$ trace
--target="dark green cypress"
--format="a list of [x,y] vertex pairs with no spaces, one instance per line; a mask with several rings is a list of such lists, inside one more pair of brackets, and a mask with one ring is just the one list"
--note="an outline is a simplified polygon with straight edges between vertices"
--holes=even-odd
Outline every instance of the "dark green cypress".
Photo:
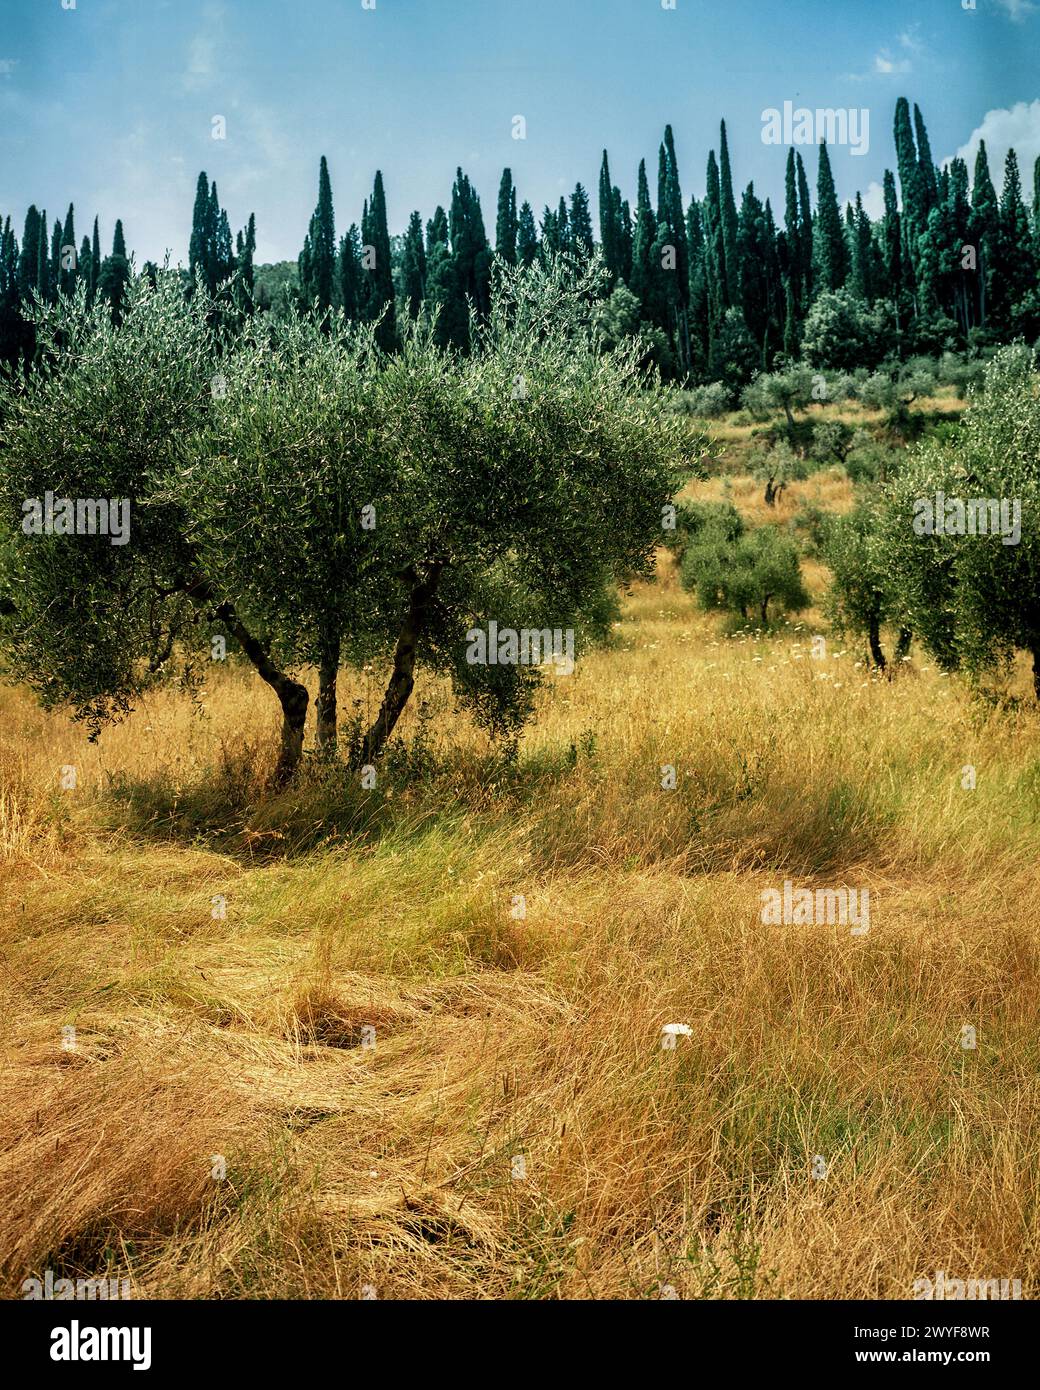
[[369,270],[368,301],[370,317],[380,321],[375,335],[380,347],[387,352],[393,351],[397,344],[396,324],[393,310],[394,300],[393,274],[384,187],[381,171],[376,170],[371,201],[368,207],[368,226],[362,225],[362,235],[366,244],[374,254],[374,264]]
[[709,342],[713,340],[720,326],[726,310],[730,307],[725,247],[722,229],[721,193],[718,167],[714,150],[709,152],[706,180],[706,194],[703,207],[704,228],[706,248],[705,264],[707,273]]
[[937,186],[935,165],[933,164],[930,144],[922,114],[915,102],[914,109],[914,125],[915,129],[919,172],[919,182],[922,200],[922,212],[925,220],[933,207],[941,201]]
[[989,321],[994,253],[999,231],[1000,211],[995,189],[990,174],[985,142],[980,140],[975,163],[971,203],[971,237],[976,249],[977,272],[976,281],[977,296],[976,321],[984,328]]
[[95,215],[92,234],[91,253],[91,276],[88,291],[88,302],[92,304],[96,298],[101,266],[99,227],[98,219]]
[[1015,331],[1014,311],[1036,286],[1036,264],[1033,253],[1031,228],[1022,197],[1020,176],[1016,151],[1011,147],[1006,157],[993,271],[993,315],[1004,332]]
[[207,175],[204,170],[198,175],[192,222],[192,230],[189,245],[189,267],[190,287],[194,286],[197,275],[201,276],[204,285],[211,293],[214,287],[212,272],[212,247],[214,235],[211,225],[212,206]]
[[630,287],[640,302],[642,317],[653,321],[658,297],[657,275],[652,257],[657,235],[656,219],[651,206],[646,172],[645,161],[641,161],[639,167],[635,228],[633,238],[632,269]]
[[339,294],[338,301],[346,318],[352,320],[360,320],[363,315],[363,272],[361,264],[361,236],[357,224],[352,224],[340,242],[337,269]]
[[816,256],[821,288],[835,292],[844,286],[847,278],[849,257],[844,228],[837,198],[826,141],[821,141],[817,195]]
[[539,253],[539,246],[536,226],[533,211],[529,202],[525,201],[521,207],[518,218],[517,251],[518,263],[527,266],[533,264]]
[[77,276],[76,258],[78,254],[76,249],[73,205],[70,202],[61,236],[61,248],[71,248],[71,256],[68,268],[60,267],[59,278],[59,290],[64,295],[70,295],[74,292]]
[[570,200],[570,214],[569,225],[571,250],[579,256],[590,257],[594,249],[593,232],[588,195],[580,181],[576,186]]
[[737,216],[730,165],[725,121],[722,120],[720,130],[720,149],[719,162],[723,241],[725,249],[729,304],[740,307],[740,281],[738,260],[736,248],[737,234]]
[[[423,241],[422,219],[418,211],[412,212],[404,239],[400,271],[401,295],[411,319],[418,319],[426,292],[426,257]],[[513,255],[515,260],[515,233]],[[515,202],[515,189],[512,196]]]
[[303,298],[308,305],[316,305],[320,314],[328,311],[334,303],[336,248],[333,201],[327,160],[324,155],[320,157],[318,201],[310,221],[304,248],[300,258],[300,281]]
[[28,303],[38,283],[39,244],[40,230],[40,215],[34,204],[30,206],[25,216],[22,241],[17,273],[19,297],[22,303]]
[[[461,291],[455,262],[449,243],[449,223],[443,208],[438,207],[427,226],[427,300],[431,313],[436,315],[434,337],[440,345],[464,349],[468,343],[468,322],[464,297]],[[523,229],[523,216],[521,211],[520,225]]]
[[807,308],[815,289],[815,281],[813,265],[814,229],[807,174],[800,153],[796,153],[796,162],[799,198],[799,227],[801,246],[801,268],[803,292],[802,309]]
[[515,265],[517,252],[517,209],[516,192],[510,168],[505,168],[501,178],[498,199],[496,226],[496,254],[509,265]]
[[126,290],[130,276],[123,228],[121,220],[116,221],[112,253],[102,264],[98,282],[98,294],[110,303],[113,318],[116,323],[121,319]]
[[881,236],[884,279],[888,299],[894,310],[897,332],[902,327],[903,307],[904,273],[902,255],[901,215],[899,211],[894,175],[891,170],[885,169],[883,187],[885,210]]
[[603,150],[598,189],[600,240],[604,264],[613,282],[621,275],[621,262],[616,212],[613,186],[611,182],[607,151]]
[[490,257],[479,198],[466,175],[458,168],[456,174],[449,220],[451,248],[461,294],[471,303],[477,316],[484,318],[490,309]]

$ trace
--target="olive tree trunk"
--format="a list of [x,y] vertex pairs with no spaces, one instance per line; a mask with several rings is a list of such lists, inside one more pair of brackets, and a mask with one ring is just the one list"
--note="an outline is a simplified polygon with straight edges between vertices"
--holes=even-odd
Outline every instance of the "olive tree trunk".
[[268,647],[246,629],[229,600],[218,601],[211,584],[203,577],[197,576],[183,585],[184,591],[191,600],[201,606],[209,606],[213,618],[221,622],[236,639],[262,679],[270,686],[277,696],[282,712],[281,746],[273,780],[276,786],[283,786],[290,781],[301,759],[309,695],[306,687],[281,670],[272,659]]
[[425,577],[420,579],[414,567],[407,570],[405,577],[411,584],[407,613],[398,638],[394,654],[392,671],[378,715],[364,737],[361,750],[362,764],[371,764],[381,755],[414,688],[414,669],[417,645],[424,628],[431,604],[447,561],[438,559],[432,563]]
[[324,642],[319,668],[319,688],[316,706],[316,739],[319,750],[327,756],[334,756],[337,749],[337,726],[338,720],[337,697],[337,684],[340,655],[340,641],[338,636]]

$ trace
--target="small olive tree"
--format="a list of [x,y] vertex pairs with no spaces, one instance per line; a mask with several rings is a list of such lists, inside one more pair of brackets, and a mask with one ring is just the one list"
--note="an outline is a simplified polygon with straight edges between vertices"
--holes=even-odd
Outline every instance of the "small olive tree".
[[733,535],[727,532],[720,520],[719,524],[705,526],[686,549],[681,564],[680,575],[684,587],[695,592],[705,610],[722,610],[737,614],[746,622],[755,616],[765,628],[777,612],[798,612],[809,606],[810,598],[802,580],[797,544],[775,527],[767,525]]

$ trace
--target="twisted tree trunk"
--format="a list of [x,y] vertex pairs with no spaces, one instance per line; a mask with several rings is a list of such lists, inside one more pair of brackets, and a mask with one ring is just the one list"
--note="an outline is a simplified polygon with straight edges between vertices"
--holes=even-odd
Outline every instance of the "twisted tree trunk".
[[381,755],[414,688],[414,668],[417,645],[425,624],[431,604],[447,561],[441,558],[432,562],[425,577],[420,579],[416,570],[411,566],[404,576],[412,584],[407,612],[396,645],[391,676],[377,717],[365,735],[362,743],[361,758],[363,764],[371,764]]
[[236,639],[262,679],[273,689],[279,701],[283,717],[280,751],[274,774],[275,785],[283,786],[290,781],[299,763],[302,753],[309,694],[305,686],[291,678],[275,664],[266,645],[249,632],[239,618],[232,603],[227,600],[219,601],[210,583],[205,577],[197,575],[183,583],[183,590],[192,602],[209,608],[212,617],[221,622]]

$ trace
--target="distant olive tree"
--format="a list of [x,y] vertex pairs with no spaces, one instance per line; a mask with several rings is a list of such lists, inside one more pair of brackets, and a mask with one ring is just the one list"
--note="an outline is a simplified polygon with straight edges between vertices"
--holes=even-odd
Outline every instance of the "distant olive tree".
[[798,547],[792,539],[770,524],[731,536],[720,517],[718,524],[705,526],[685,550],[680,570],[683,586],[695,592],[702,607],[738,614],[745,622],[756,617],[764,628],[778,612],[797,612],[809,606],[810,598],[801,576]]

